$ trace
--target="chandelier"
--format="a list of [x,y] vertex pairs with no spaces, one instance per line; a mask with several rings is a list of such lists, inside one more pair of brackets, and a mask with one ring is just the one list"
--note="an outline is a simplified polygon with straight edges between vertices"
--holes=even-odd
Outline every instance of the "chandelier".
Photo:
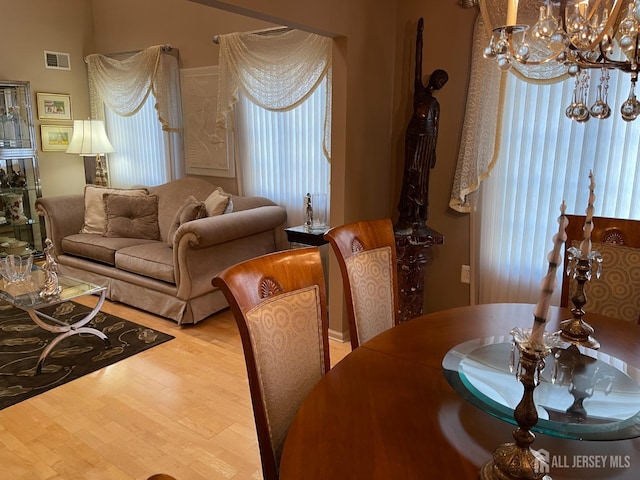
[[[640,0],[507,0],[506,23],[493,28],[489,43],[483,53],[485,58],[494,59],[498,67],[505,72],[513,68],[537,70],[539,76],[551,78],[566,74],[575,78],[575,83],[572,100],[565,112],[568,118],[584,123],[590,118],[605,119],[611,116],[611,108],[607,102],[607,93],[610,70],[619,70],[630,74],[631,85],[629,95],[620,107],[620,113],[624,121],[634,121],[640,114],[640,102],[636,97],[635,91],[639,67]],[[589,104],[590,73],[599,70],[599,81],[594,103]],[[487,12],[492,0],[479,0],[483,18],[490,16]]]

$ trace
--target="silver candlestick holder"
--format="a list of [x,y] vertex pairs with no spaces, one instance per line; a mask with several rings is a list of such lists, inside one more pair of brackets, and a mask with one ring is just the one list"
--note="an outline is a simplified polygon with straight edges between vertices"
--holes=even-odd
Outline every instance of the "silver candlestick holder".
[[[545,333],[542,344],[530,342],[530,331],[513,328],[511,332],[513,339],[514,349],[511,361],[511,367],[517,379],[522,383],[524,390],[522,398],[514,411],[514,417],[519,427],[513,431],[514,442],[500,445],[494,452],[492,458],[482,466],[478,476],[482,480],[552,480],[548,473],[550,467],[541,454],[531,448],[536,436],[530,430],[538,423],[538,415],[533,396],[534,390],[540,382],[540,375],[545,366],[545,358],[551,353],[555,343],[552,336]],[[516,346],[518,354],[518,359],[516,364],[515,357]]]
[[566,274],[576,280],[577,287],[571,299],[574,306],[571,311],[572,318],[565,320],[560,323],[560,335],[562,339],[575,345],[579,345],[594,349],[599,349],[600,344],[594,336],[595,329],[585,321],[583,317],[585,316],[584,306],[587,302],[587,297],[585,291],[585,284],[592,279],[594,274],[596,278],[600,277],[602,269],[602,258],[599,252],[592,250],[587,253],[583,253],[579,248],[572,247],[567,250],[567,269]]

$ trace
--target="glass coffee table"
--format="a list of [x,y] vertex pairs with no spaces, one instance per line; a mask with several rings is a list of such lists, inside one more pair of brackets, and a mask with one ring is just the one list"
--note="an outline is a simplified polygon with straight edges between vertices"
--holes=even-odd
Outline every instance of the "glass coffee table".
[[[45,347],[39,358],[36,370],[36,374],[40,373],[44,362],[49,353],[64,339],[77,334],[88,334],[95,335],[103,341],[107,349],[111,347],[110,341],[104,333],[94,328],[86,326],[97,314],[104,303],[106,292],[106,287],[98,286],[82,280],[58,274],[58,282],[62,291],[57,295],[49,297],[40,297],[40,291],[44,281],[44,273],[39,269],[34,269],[30,280],[18,283],[7,283],[4,279],[0,281],[0,299],[26,312],[35,324],[47,331],[59,334]],[[43,308],[52,306],[79,298],[88,295],[98,295],[98,300],[95,307],[85,316],[80,319],[70,323],[59,320],[41,311]]]

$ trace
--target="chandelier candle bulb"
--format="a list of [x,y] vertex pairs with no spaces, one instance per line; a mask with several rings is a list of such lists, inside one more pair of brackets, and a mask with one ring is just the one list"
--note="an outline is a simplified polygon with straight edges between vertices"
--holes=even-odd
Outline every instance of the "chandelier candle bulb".
[[507,11],[507,15],[506,24],[508,26],[512,26],[517,24],[517,18],[518,4],[519,0],[509,0]]
[[547,273],[542,282],[540,296],[534,311],[534,321],[530,341],[531,345],[542,345],[546,321],[551,299],[556,283],[556,271],[561,262],[561,248],[566,240],[566,234],[565,230],[569,220],[565,217],[566,203],[563,201],[560,207],[561,214],[558,218],[558,222],[559,226],[557,234],[553,237],[554,246],[548,257],[549,264]]
[[580,251],[583,256],[587,256],[591,251],[591,235],[594,226],[593,222],[593,218],[595,198],[595,184],[593,174],[590,170],[589,176],[590,180],[588,205],[586,211],[585,223],[583,229],[583,239],[580,245]]

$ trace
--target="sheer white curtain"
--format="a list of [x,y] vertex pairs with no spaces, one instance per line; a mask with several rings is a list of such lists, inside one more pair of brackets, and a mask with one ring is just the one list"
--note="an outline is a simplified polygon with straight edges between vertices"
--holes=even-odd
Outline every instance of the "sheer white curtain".
[[[537,302],[541,282],[548,268],[547,255],[553,247],[552,236],[557,232],[560,203],[565,200],[568,213],[584,214],[588,201],[589,170],[593,171],[596,187],[595,216],[640,219],[640,173],[637,166],[640,149],[640,121],[627,123],[620,118],[619,107],[629,94],[630,78],[626,73],[610,72],[609,103],[612,107],[611,117],[606,120],[591,119],[582,125],[565,117],[565,110],[572,97],[573,79],[549,85],[528,83],[510,74],[505,76],[501,94],[495,164],[487,180],[482,183],[476,217],[479,226],[478,297],[480,303],[503,302]],[[600,77],[600,71],[591,71],[591,105]],[[558,304],[560,291],[556,288],[552,301]],[[501,88],[499,83],[486,88]],[[497,119],[485,117],[484,122]],[[562,273],[558,269],[558,283]]]
[[240,177],[243,194],[263,196],[269,198],[287,209],[289,225],[303,225],[303,196],[307,193],[329,193],[330,165],[323,153],[323,144],[324,136],[322,120],[326,105],[327,78],[325,79],[306,101],[294,109],[283,112],[272,112],[257,105],[242,94],[236,107],[238,148],[240,167]]
[[112,186],[129,186],[135,184],[154,185],[182,177],[184,173],[183,135],[178,62],[173,48],[158,45],[120,59],[97,54],[87,56],[90,95],[93,118],[105,120],[107,131],[116,152],[107,156]]

